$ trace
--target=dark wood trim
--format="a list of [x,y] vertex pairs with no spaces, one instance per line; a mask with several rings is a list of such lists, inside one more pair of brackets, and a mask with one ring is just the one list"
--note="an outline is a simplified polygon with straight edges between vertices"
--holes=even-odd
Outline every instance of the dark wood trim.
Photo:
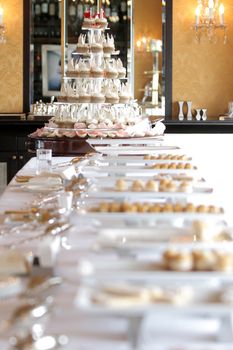
[[166,13],[165,34],[165,87],[165,115],[167,120],[170,120],[172,117],[172,38],[173,16],[173,1],[171,0],[167,0],[166,3]]
[[30,7],[31,1],[27,0],[24,0],[23,5],[23,19],[24,17],[23,24],[23,83],[23,112],[27,114],[30,110]]
[[233,121],[229,120],[223,121],[214,120],[202,121],[185,121],[165,120],[166,129],[166,133],[191,134],[196,133],[200,134],[205,133],[221,134],[224,133],[233,133]]

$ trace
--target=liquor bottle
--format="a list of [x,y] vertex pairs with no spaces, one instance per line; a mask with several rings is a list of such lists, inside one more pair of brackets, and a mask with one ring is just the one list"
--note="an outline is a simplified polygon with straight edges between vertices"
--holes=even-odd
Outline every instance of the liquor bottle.
[[41,18],[43,22],[47,22],[49,18],[49,5],[47,0],[42,0],[41,5]]
[[55,37],[56,35],[56,24],[57,26],[56,16],[57,12],[56,11],[56,5],[57,5],[55,0],[50,0],[49,5],[49,21],[50,33],[50,37]]
[[84,11],[83,0],[80,0],[77,5],[77,17],[78,21],[81,21],[83,18]]
[[74,0],[70,0],[68,8],[68,35],[69,37],[73,37],[75,35],[76,13],[76,4]]
[[61,0],[58,0],[58,19],[61,20],[61,11],[62,13],[61,4],[62,6]]
[[36,0],[36,2],[34,8],[35,23],[39,23],[40,22],[41,14],[41,4],[39,0]]
[[49,15],[50,19],[55,19],[57,15],[57,2],[54,0],[50,0],[49,5]]
[[111,14],[111,10],[109,1],[107,0],[106,0],[104,8],[105,15],[107,19],[109,18]]
[[119,16],[121,21],[126,21],[127,19],[127,2],[124,0],[122,0],[120,3]]

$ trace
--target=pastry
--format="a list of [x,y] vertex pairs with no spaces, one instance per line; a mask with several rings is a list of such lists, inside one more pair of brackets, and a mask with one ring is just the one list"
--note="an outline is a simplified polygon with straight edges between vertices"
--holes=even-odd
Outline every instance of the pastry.
[[107,28],[108,23],[106,17],[105,19],[105,15],[103,9],[101,9],[100,12],[100,14],[96,16],[95,20],[95,24],[98,28],[105,29]]
[[216,263],[216,255],[211,251],[210,251],[197,250],[192,252],[194,269],[200,271],[205,271],[212,270],[214,267]]
[[163,253],[163,260],[165,268],[176,271],[191,271],[193,267],[193,259],[192,255],[188,252],[179,252],[175,250],[169,249]]
[[114,41],[114,39],[112,35],[107,34],[106,39],[103,40],[103,49],[104,53],[110,54],[114,52],[115,48]]
[[91,102],[94,103],[104,103],[105,101],[105,97],[103,93],[101,92],[93,92],[91,95]]
[[179,186],[178,189],[178,191],[187,193],[191,193],[193,189],[192,184],[190,182],[186,181],[182,181]]
[[103,51],[103,39],[100,33],[93,33],[95,34],[89,33],[89,37],[90,51],[94,53],[99,53]]
[[82,34],[79,35],[81,36],[79,36],[77,45],[76,50],[79,53],[88,53],[89,49],[89,47],[87,43],[86,42],[86,35]]
[[148,191],[157,192],[159,188],[158,184],[159,183],[153,180],[148,180],[145,185],[145,191]]
[[118,78],[118,71],[116,66],[116,62],[114,59],[111,63],[109,60],[105,62],[105,77],[110,79],[114,79]]
[[137,180],[133,181],[133,182],[130,188],[130,189],[135,192],[139,192],[144,190],[144,185],[142,181],[140,180]]
[[126,181],[122,179],[118,179],[116,182],[115,187],[117,191],[126,191],[128,186],[127,187],[127,183]]
[[233,254],[230,252],[217,252],[215,253],[216,257],[216,261],[215,268],[217,271],[229,272],[233,272]]
[[117,69],[118,73],[118,78],[121,79],[125,78],[126,76],[126,68],[124,68],[123,64],[120,58],[118,58],[116,62]]
[[80,60],[77,65],[76,72],[77,70],[77,75],[82,78],[86,78],[90,77],[90,71],[91,73],[90,64],[88,61]]

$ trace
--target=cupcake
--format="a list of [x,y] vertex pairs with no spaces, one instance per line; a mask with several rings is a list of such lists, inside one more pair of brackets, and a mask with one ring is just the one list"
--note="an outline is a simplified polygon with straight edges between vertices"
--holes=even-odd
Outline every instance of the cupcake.
[[118,179],[115,184],[115,187],[117,191],[126,191],[128,186],[127,187],[127,183],[126,181],[122,179]]
[[84,60],[80,60],[77,67],[77,75],[82,78],[88,78],[90,75],[90,66],[89,62],[85,62]]
[[86,29],[93,28],[95,25],[95,19],[91,17],[90,10],[88,10],[84,12],[83,28]]
[[122,63],[121,59],[118,58],[116,63],[118,72],[118,78],[121,79],[126,77],[126,68],[123,67],[123,63]]
[[101,9],[100,12],[100,14],[96,16],[95,20],[95,24],[98,28],[105,29],[107,28],[108,23],[106,17],[105,19],[105,15],[103,9]]
[[94,103],[104,103],[105,101],[105,95],[100,91],[96,91],[92,93],[91,96],[91,102]]
[[119,94],[119,102],[122,103],[129,103],[129,102],[131,98],[131,96],[130,87],[128,83],[124,84],[121,84],[121,86]]
[[64,82],[61,83],[60,95],[57,98],[59,103],[60,102],[66,102],[68,101],[67,94],[67,84]]
[[109,54],[113,53],[115,49],[114,39],[112,35],[107,34],[106,38],[103,42],[103,49],[104,53]]
[[86,42],[86,35],[82,34],[81,34],[78,39],[78,41],[76,49],[77,52],[83,54],[88,53],[89,49],[89,47],[87,43]]
[[103,39],[100,33],[96,33],[94,34],[90,34],[89,37],[90,49],[92,53],[101,53],[103,50]]
[[66,73],[67,77],[71,77],[75,76],[76,72],[75,67],[76,63],[75,65],[75,60],[72,58],[68,63],[67,71]]
[[118,78],[118,71],[116,66],[116,62],[115,60],[111,63],[108,61],[105,62],[105,77],[110,79],[114,79]]
[[87,84],[83,84],[85,85],[82,85],[78,87],[78,92],[77,90],[79,97],[79,103],[90,103],[91,99],[91,95],[89,91],[89,85]]
[[164,252],[163,257],[164,266],[169,270],[176,271],[191,271],[193,268],[193,259],[192,255],[188,252],[180,252],[173,249],[169,249]]
[[95,62],[92,62],[91,67],[91,77],[96,78],[102,78],[104,75],[104,71],[103,67]]

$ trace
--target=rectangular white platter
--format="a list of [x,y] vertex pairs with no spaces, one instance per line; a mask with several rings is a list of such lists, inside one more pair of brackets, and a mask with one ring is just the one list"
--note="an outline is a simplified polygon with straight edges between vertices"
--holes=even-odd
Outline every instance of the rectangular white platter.
[[[217,281],[224,281],[233,283],[233,272],[209,271],[190,271],[186,272],[165,270],[161,269],[161,262],[159,265],[159,258],[155,261],[126,259],[121,257],[120,259],[114,261],[101,259],[91,261],[85,260],[85,262],[80,261],[78,265],[78,273],[81,278],[93,278],[99,281],[104,281],[109,279],[114,280],[122,280],[126,279],[128,281],[132,280],[135,281],[161,281],[181,281],[185,283],[191,282],[196,280],[199,282],[213,279]],[[86,268],[88,263],[88,271]]]
[[[170,225],[162,226],[136,228],[103,228],[98,231],[95,243],[95,248],[100,250],[103,249],[116,249],[120,251],[127,251],[131,252],[136,251],[148,253],[149,252],[153,253],[166,249],[171,243],[174,248],[199,249],[197,248],[206,249],[214,249],[216,248],[231,249],[232,245],[232,239],[233,235],[232,228],[225,228],[224,226],[220,226],[216,229],[220,232],[224,231],[226,235],[216,237],[217,240],[214,240],[216,226],[213,224],[208,227],[209,232],[206,236],[208,241],[197,240],[197,235],[195,229],[191,225],[186,227],[174,227]],[[227,231],[229,236],[226,236]]]
[[122,138],[105,138],[101,139],[97,138],[91,138],[87,139],[87,144],[88,142],[91,146],[102,145],[150,145],[161,144],[164,140],[165,139],[161,136],[153,136],[149,137],[144,137],[138,138],[140,137]]
[[117,154],[122,155],[140,155],[153,154],[156,152],[161,151],[165,151],[176,150],[181,149],[177,146],[168,146],[165,145],[161,146],[156,146],[152,147],[148,146],[139,146],[141,147],[135,146],[128,146],[116,147],[112,146],[107,147],[101,146],[95,146],[95,150],[100,153],[104,154],[117,155]]
[[169,221],[173,222],[177,220],[184,222],[190,222],[194,220],[204,220],[214,222],[218,222],[225,221],[225,214],[199,213],[178,212],[148,213],[141,213],[137,212],[133,213],[127,212],[114,212],[116,213],[108,212],[92,212],[88,211],[83,208],[80,208],[76,211],[79,215],[84,217],[89,220],[95,219],[104,220],[111,220],[124,221],[130,224],[136,222],[145,220],[146,222],[150,221],[154,222],[159,221]]
[[[169,303],[145,303],[143,302],[129,306],[121,306],[119,305],[114,307],[106,304],[94,303],[91,298],[95,295],[98,287],[95,284],[92,286],[82,284],[79,288],[75,300],[75,305],[79,312],[88,313],[86,314],[125,316],[125,317],[140,316],[147,314],[148,312],[169,314],[170,316],[179,314],[180,313],[184,314],[200,315],[207,314],[217,316],[226,316],[232,314],[232,304],[228,303],[214,302],[209,301],[211,298],[212,288],[205,288],[197,285],[194,295],[195,297],[192,303],[180,305]],[[200,281],[204,286],[206,282]]]
[[161,160],[163,159],[158,159],[152,160],[154,159],[149,160],[145,159],[142,156],[140,160],[140,158],[136,156],[130,157],[127,156],[123,157],[108,157],[108,159],[103,158],[105,157],[98,159],[100,160],[96,160],[96,164],[100,166],[114,165],[129,166],[151,166],[156,164],[171,163],[189,163],[193,160],[190,158],[186,160],[175,160],[167,159]]
[[136,175],[140,174],[143,176],[152,176],[158,174],[182,174],[193,175],[197,176],[199,172],[195,169],[152,169],[148,167],[136,166],[103,166],[87,166],[82,169],[83,174],[90,173],[96,173],[97,176],[100,176],[102,174],[120,174],[120,176],[123,176],[127,174],[136,174]]

